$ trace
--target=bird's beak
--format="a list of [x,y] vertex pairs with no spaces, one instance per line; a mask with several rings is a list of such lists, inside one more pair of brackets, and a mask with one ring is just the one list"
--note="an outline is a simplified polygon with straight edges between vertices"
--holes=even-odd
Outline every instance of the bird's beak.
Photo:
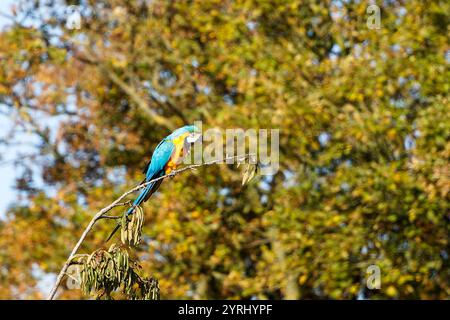
[[192,144],[196,142],[201,138],[201,134],[199,133],[191,133],[187,138],[187,142],[191,144]]

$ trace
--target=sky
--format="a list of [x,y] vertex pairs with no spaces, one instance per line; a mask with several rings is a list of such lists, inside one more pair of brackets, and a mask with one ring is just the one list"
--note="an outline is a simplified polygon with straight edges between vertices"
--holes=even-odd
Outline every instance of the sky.
[[[19,146],[17,147],[0,147],[0,198],[0,219],[5,217],[7,207],[16,199],[17,195],[13,188],[16,176],[15,168],[11,160],[17,159],[17,153],[24,153],[31,147]],[[33,272],[38,282],[37,286],[44,295],[47,295],[50,291],[50,289],[56,278],[56,274],[46,274],[36,265]],[[6,135],[13,124],[8,118],[2,117],[0,114],[0,139]],[[0,12],[8,14],[10,11],[11,5],[17,0],[0,0]],[[2,29],[9,24],[8,19],[0,15],[0,29]],[[31,137],[21,137],[21,141],[28,141]]]
[[[0,162],[0,175],[1,179],[0,188],[0,218],[4,217],[8,204],[10,204],[15,197],[15,193],[12,187],[14,183],[15,174],[14,167],[9,160],[13,159],[15,154],[16,150],[0,148],[0,153],[1,157]],[[0,138],[4,137],[7,132],[8,128],[10,128],[10,124],[8,120],[0,116]],[[0,12],[6,14],[10,12],[10,7],[16,0],[0,0]],[[0,29],[4,28],[9,22],[8,19],[0,15]]]
[[[9,14],[11,10],[10,9],[11,5],[15,3],[17,1],[15,0],[0,0],[0,12]],[[8,22],[6,18],[2,17],[0,17],[0,27],[2,27]]]

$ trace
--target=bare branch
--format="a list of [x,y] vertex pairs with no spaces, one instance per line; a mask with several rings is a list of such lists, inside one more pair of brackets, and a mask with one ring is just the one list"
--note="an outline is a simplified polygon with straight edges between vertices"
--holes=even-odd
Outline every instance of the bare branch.
[[129,96],[131,100],[135,103],[142,113],[152,121],[173,131],[176,128],[172,122],[164,117],[160,115],[148,105],[144,98],[140,96],[140,95],[134,87],[123,80],[108,66],[95,56],[94,52],[90,52],[89,48],[85,48],[86,49],[81,56],[79,52],[75,52],[74,57],[79,60],[90,64],[95,65],[116,85],[124,92]]
[[119,219],[122,217],[120,216],[113,216],[105,215],[103,216],[102,216],[98,219]]
[[175,130],[175,126],[168,120],[162,116],[161,116],[155,111],[148,106],[146,102],[138,93],[133,87],[129,85],[124,81],[113,71],[107,68],[102,68],[111,81],[113,82],[131,98],[136,104],[143,113],[151,119],[158,124],[163,126],[171,130]]
[[234,156],[208,162],[187,166],[160,177],[139,185],[128,191],[123,194],[113,202],[111,204],[97,212],[91,220],[79,239],[63,266],[49,295],[48,300],[53,300],[57,290],[71,262],[87,235],[92,229],[94,225],[98,220],[111,218],[115,219],[115,217],[104,215],[115,207],[126,204],[128,202],[122,203],[120,202],[129,195],[144,188],[151,183],[167,178],[173,177],[176,175],[189,170],[194,170],[199,167],[206,166],[214,164],[223,163],[227,160],[236,159],[243,160],[255,156],[254,154],[248,154],[246,155]]

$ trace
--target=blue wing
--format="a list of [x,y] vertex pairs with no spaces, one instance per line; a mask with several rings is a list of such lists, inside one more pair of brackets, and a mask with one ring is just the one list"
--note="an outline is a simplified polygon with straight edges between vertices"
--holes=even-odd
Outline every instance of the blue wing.
[[161,141],[159,145],[156,147],[151,159],[151,161],[146,172],[146,181],[153,179],[160,175],[163,171],[165,166],[168,162],[175,148],[174,143],[170,140],[165,140]]
[[[143,183],[162,176],[165,172],[164,168],[171,156],[175,147],[171,140],[164,139],[154,150],[150,163],[146,166],[146,177]],[[163,180],[158,180],[146,186],[135,200],[132,207],[128,210],[127,215],[132,214],[134,210],[134,206],[138,206],[142,203],[146,201],[158,188],[162,181]]]

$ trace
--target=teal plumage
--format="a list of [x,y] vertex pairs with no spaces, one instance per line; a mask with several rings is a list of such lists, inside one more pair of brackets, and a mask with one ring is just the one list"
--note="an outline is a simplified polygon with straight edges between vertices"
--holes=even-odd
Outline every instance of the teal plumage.
[[[163,176],[168,173],[167,166],[169,162],[174,155],[174,151],[176,150],[176,146],[174,142],[178,138],[185,134],[196,133],[200,130],[195,126],[189,125],[176,130],[161,141],[154,150],[151,160],[144,169],[146,176],[142,183],[145,183]],[[134,201],[131,207],[127,210],[126,215],[131,215],[137,206],[140,206],[143,202],[147,201],[152,194],[158,189],[163,179],[151,183],[145,187]],[[107,239],[107,241],[113,236],[120,226],[119,224]]]

